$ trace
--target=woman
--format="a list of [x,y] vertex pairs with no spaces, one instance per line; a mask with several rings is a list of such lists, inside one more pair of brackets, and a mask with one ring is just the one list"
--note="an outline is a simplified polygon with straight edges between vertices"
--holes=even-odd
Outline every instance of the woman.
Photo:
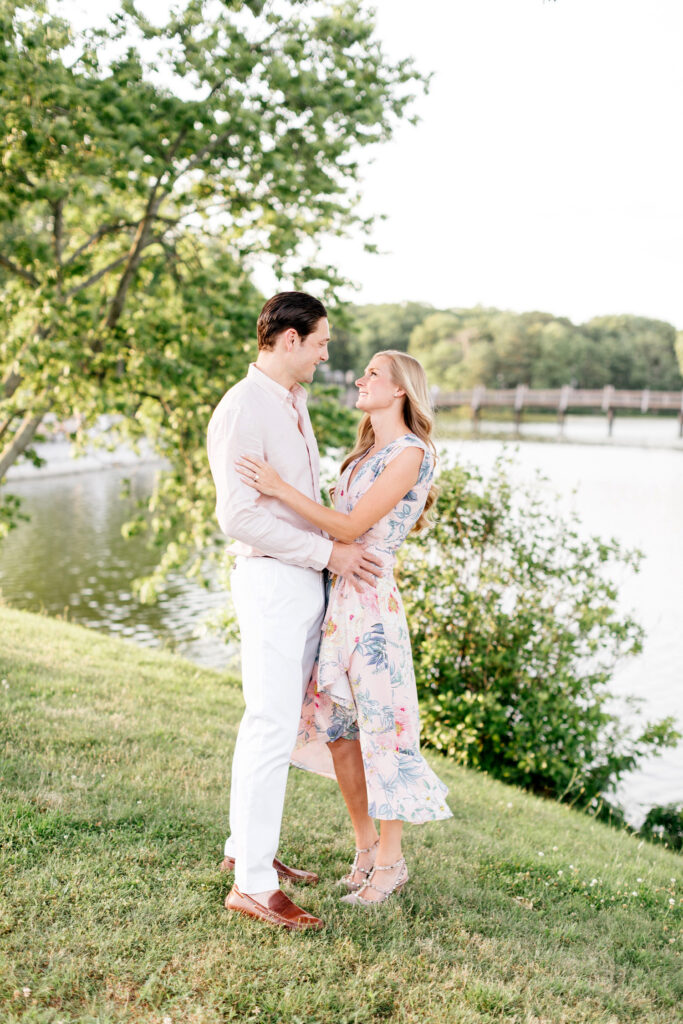
[[[350,873],[340,881],[350,891],[343,901],[364,907],[379,904],[404,886],[409,876],[400,845],[404,820],[415,823],[452,816],[445,802],[446,789],[419,752],[419,713],[410,641],[401,599],[392,573],[398,549],[409,532],[428,526],[426,513],[435,500],[431,408],[425,373],[418,361],[402,352],[388,350],[375,355],[359,381],[357,407],[364,412],[355,447],[343,463],[332,510],[314,502],[283,481],[267,463],[246,455],[235,463],[244,481],[264,494],[273,495],[330,536],[345,542],[361,541],[369,552],[381,558],[384,568],[376,587],[365,587],[360,593],[344,578],[332,577],[317,664],[305,696],[294,764],[337,779],[350,814],[356,840],[356,853]],[[381,822],[378,836],[374,819]]]

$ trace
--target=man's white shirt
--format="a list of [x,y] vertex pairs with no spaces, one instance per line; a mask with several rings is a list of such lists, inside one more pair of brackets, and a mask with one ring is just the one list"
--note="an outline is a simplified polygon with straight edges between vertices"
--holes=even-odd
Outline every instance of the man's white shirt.
[[243,482],[235,467],[235,460],[242,455],[252,455],[268,462],[285,481],[313,500],[319,502],[319,455],[306,404],[306,390],[300,384],[288,390],[251,364],[246,378],[239,382],[225,394],[213,413],[208,430],[208,456],[217,496],[216,514],[222,532],[234,540],[231,550],[236,554],[251,556],[269,555],[289,564],[321,570],[328,564],[332,549],[332,541],[292,510],[273,497],[263,495]]

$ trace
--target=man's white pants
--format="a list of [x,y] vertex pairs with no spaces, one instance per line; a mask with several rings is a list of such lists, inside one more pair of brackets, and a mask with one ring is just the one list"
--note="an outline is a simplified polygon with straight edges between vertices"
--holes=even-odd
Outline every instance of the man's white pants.
[[304,693],[309,681],[318,648],[325,603],[323,575],[314,569],[289,565],[269,557],[239,557],[231,577],[231,590],[240,629],[243,691],[246,707],[239,729],[233,760],[230,805],[230,835],[225,845],[225,855],[235,857],[235,883],[243,893],[255,893],[278,888],[279,881],[272,864],[278,848],[289,763],[296,739]]

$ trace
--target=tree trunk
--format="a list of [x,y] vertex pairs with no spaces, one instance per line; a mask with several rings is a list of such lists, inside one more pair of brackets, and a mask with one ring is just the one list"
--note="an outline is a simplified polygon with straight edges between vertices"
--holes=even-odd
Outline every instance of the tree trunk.
[[32,416],[26,416],[13,438],[6,446],[0,455],[0,480],[4,477],[7,471],[30,444],[45,415],[45,410]]
[[128,290],[142,258],[143,251],[149,242],[153,227],[154,221],[165,195],[163,192],[159,193],[155,187],[149,199],[145,215],[138,228],[130,250],[128,263],[121,278],[115,295],[111,303],[105,326],[109,329],[113,328],[119,319],[123,310]]
[[3,396],[6,400],[13,395],[20,383],[22,378],[14,369],[11,369],[2,383],[1,387],[3,392]]
[[0,440],[4,436],[16,417],[13,415],[9,415],[0,425]]

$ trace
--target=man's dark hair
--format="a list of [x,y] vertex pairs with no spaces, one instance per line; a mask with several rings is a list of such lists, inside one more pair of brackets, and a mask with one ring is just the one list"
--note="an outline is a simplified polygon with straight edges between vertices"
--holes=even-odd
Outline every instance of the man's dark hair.
[[327,316],[327,312],[322,302],[307,293],[296,291],[290,291],[277,294],[268,300],[263,307],[257,322],[258,350],[273,349],[277,336],[283,331],[293,327],[303,339],[314,331],[320,319]]

